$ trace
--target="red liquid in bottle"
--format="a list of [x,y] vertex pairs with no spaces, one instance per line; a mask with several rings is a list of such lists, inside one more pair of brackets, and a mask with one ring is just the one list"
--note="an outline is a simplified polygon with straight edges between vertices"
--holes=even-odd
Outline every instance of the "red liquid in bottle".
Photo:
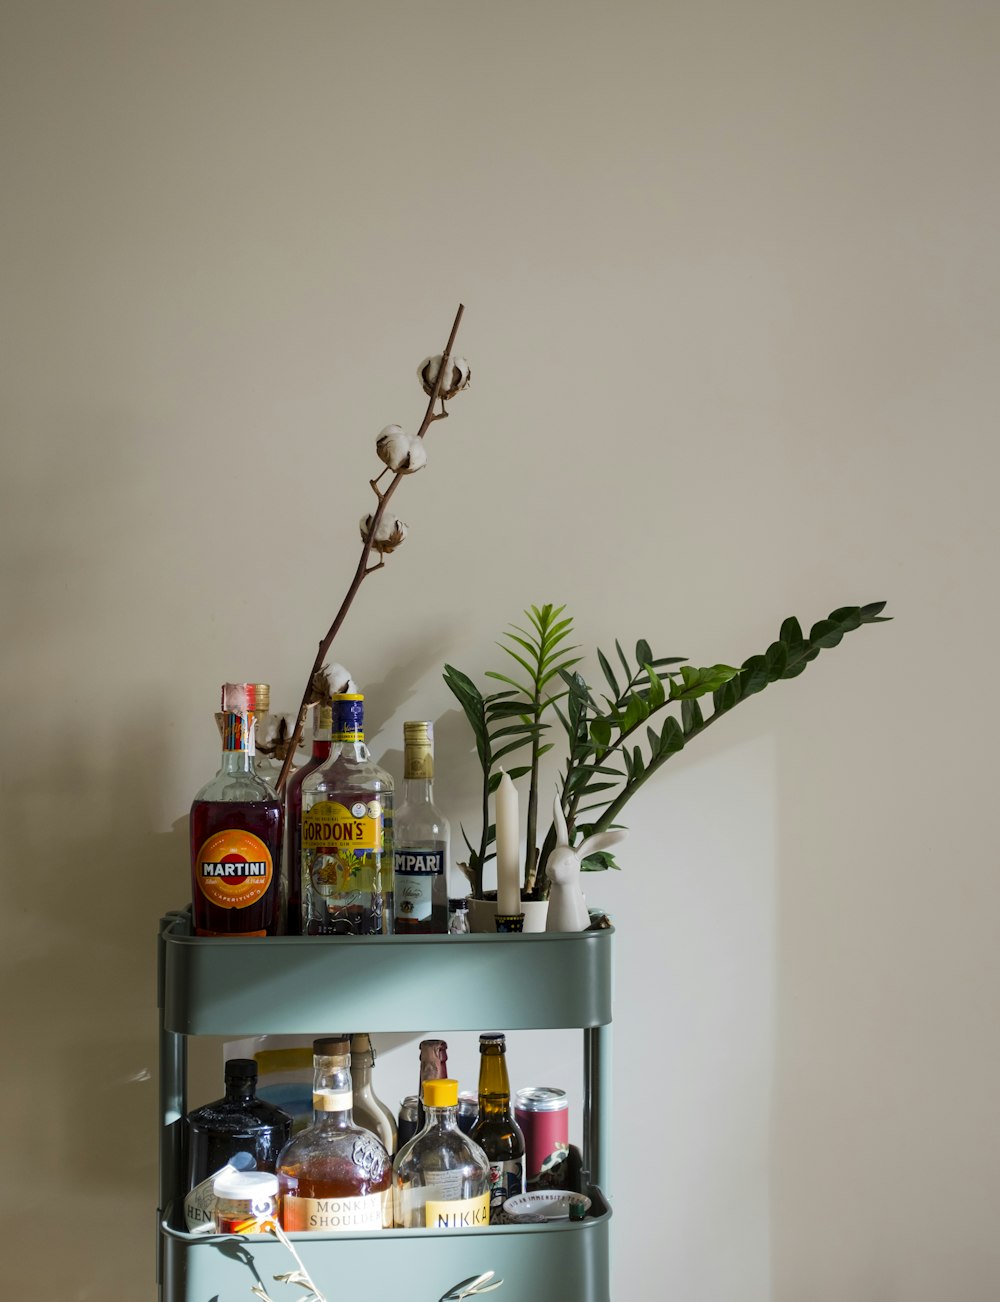
[[190,825],[194,929],[198,935],[279,935],[281,887],[282,808],[278,799],[253,802],[195,800],[191,808]]

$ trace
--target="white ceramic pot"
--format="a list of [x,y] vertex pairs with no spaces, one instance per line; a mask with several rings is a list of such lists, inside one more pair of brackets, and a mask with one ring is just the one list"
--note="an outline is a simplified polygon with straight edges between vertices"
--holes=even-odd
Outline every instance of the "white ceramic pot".
[[[478,899],[468,896],[468,904],[470,931],[474,933],[496,933],[496,899]],[[522,909],[525,915],[523,932],[544,933],[548,906],[548,900],[540,901],[527,900],[522,902]]]

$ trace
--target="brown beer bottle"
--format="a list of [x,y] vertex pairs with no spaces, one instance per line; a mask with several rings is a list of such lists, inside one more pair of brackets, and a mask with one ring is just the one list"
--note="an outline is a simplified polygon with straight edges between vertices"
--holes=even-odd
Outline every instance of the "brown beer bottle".
[[479,1115],[469,1137],[485,1151],[490,1164],[490,1220],[496,1220],[505,1200],[524,1192],[524,1138],[511,1110],[510,1088],[505,1056],[505,1035],[501,1033],[485,1033],[480,1035]]

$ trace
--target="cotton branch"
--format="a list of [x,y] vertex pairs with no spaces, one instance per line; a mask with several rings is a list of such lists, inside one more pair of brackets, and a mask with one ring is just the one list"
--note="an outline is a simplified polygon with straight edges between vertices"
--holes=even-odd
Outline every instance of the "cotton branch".
[[[406,470],[396,470],[385,491],[378,489],[378,480],[369,481],[378,501],[365,538],[356,571],[333,621],[324,638],[320,641],[315,659],[307,677],[290,742],[276,785],[279,795],[283,793],[303,729],[309,705],[312,699],[314,675],[321,670],[336,636],[364,579],[370,574],[384,567],[384,558],[369,564],[372,549],[387,506]],[[416,435],[422,439],[433,422],[447,417],[442,394],[445,378],[450,372],[452,350],[465,307],[460,303],[453,323],[423,419]],[[441,411],[434,411],[440,399]]]

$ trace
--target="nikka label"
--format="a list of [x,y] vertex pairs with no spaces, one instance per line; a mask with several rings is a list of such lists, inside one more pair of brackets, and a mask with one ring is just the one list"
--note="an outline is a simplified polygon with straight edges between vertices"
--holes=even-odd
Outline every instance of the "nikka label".
[[455,1229],[485,1227],[489,1224],[490,1201],[488,1193],[472,1199],[440,1201],[428,1200],[425,1206],[425,1227],[437,1229]]
[[215,833],[204,842],[199,851],[196,862],[197,882],[202,895],[213,904],[224,909],[241,909],[252,905],[266,893],[273,879],[273,864],[270,851],[260,838],[242,829],[225,829]]
[[282,1224],[289,1231],[346,1232],[387,1229],[391,1224],[391,1188],[382,1192],[365,1195],[316,1199],[285,1195],[282,1202]]

